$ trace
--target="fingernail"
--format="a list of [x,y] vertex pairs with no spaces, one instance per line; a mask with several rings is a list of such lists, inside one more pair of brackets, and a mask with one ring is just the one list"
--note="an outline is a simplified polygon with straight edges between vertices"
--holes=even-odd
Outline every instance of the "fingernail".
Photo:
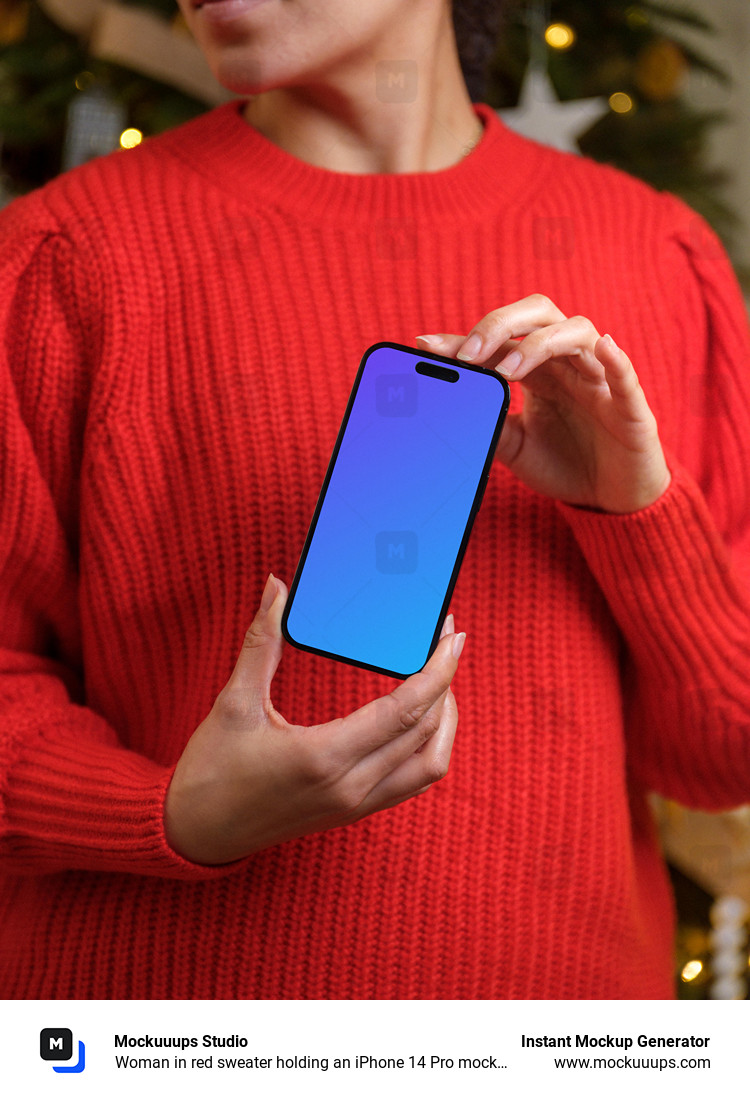
[[454,623],[454,618],[453,614],[449,614],[446,618],[440,635],[441,639],[448,634],[451,634],[455,632]]
[[613,338],[609,333],[604,336],[604,340],[608,342],[611,349],[617,352],[621,350],[616,343]]
[[482,339],[479,333],[472,333],[467,339],[460,350],[456,354],[456,358],[464,360],[471,360],[475,359],[481,350],[482,346]]
[[515,372],[522,362],[522,354],[518,351],[511,351],[497,366],[497,371],[507,378]]
[[421,335],[416,337],[417,340],[421,340],[425,342],[438,343],[442,342],[442,337],[438,334],[432,334],[428,335]]
[[459,658],[463,649],[466,638],[466,633],[462,632],[456,636],[453,642],[452,651],[454,658]]
[[274,600],[278,590],[275,579],[272,573],[270,572],[263,592],[261,604],[261,610],[265,612],[269,610]]

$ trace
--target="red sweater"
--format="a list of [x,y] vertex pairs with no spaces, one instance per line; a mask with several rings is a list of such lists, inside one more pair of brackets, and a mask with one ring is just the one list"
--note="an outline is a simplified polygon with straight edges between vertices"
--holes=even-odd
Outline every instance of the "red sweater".
[[[672,901],[644,795],[648,788],[708,810],[738,805],[750,797],[749,529],[750,361],[744,308],[728,264],[712,235],[687,207],[611,169],[541,147],[508,131],[488,107],[477,107],[486,129],[479,146],[457,166],[432,174],[352,176],[301,163],[250,129],[233,102],[133,150],[99,159],[14,203],[0,215],[2,342],[0,369],[0,996],[7,998],[650,998],[672,997]],[[493,471],[450,608],[468,640],[455,683],[459,725],[449,776],[423,796],[353,825],[278,846],[227,867],[207,868],[182,860],[164,840],[161,808],[173,765],[228,678],[270,569],[290,583],[362,350],[383,338],[412,345],[418,332],[466,332],[488,310],[538,291],[610,333],[632,358],[657,421],[674,479],[666,493],[646,510],[618,517],[559,503],[526,489],[499,462]],[[290,721],[310,724],[341,715],[395,686],[395,681],[287,648],[274,684],[274,703]],[[511,382],[515,412],[523,392]]]

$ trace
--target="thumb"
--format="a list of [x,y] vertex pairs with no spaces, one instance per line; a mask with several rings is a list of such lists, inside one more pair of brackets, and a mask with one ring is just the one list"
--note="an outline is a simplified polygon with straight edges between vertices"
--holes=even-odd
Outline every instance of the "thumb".
[[227,686],[244,694],[268,699],[270,695],[270,686],[281,658],[283,647],[283,638],[281,630],[281,620],[288,593],[285,585],[271,573],[267,579],[260,606],[245,635],[239,656]]

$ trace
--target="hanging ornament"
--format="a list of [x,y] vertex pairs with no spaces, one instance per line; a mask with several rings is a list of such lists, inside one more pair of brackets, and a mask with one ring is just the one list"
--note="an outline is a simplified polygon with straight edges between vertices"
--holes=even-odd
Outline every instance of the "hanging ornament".
[[530,61],[523,83],[517,107],[498,112],[510,128],[527,137],[551,146],[562,151],[579,153],[577,138],[587,131],[593,123],[608,111],[607,99],[602,96],[564,102],[560,102],[546,70]]
[[93,87],[74,96],[69,105],[67,116],[67,128],[62,160],[62,170],[66,171],[88,161],[97,156],[106,154],[117,148],[126,123],[126,112],[124,106],[110,94],[99,88]]
[[710,813],[688,810],[677,804],[652,796],[652,803],[664,852],[671,863],[716,899],[710,914],[712,928],[709,937],[709,968],[712,978],[709,994],[713,999],[743,999],[747,993],[748,952],[746,922],[750,913],[750,805],[722,813]]
[[688,70],[687,60],[679,46],[669,39],[660,39],[646,45],[638,55],[634,69],[634,78],[637,86],[644,96],[654,101],[662,101],[675,98],[679,94]]
[[709,937],[712,953],[711,964],[713,979],[709,992],[710,998],[725,1000],[745,999],[747,995],[747,983],[745,979],[747,968],[747,931],[746,922],[750,908],[742,898],[730,895],[723,895],[717,899],[710,911],[712,930]]
[[564,27],[569,34],[568,46],[576,39],[573,29],[563,24],[550,24],[548,4],[537,2],[530,6],[526,19],[529,30],[529,64],[523,80],[517,107],[498,112],[503,120],[510,128],[527,137],[566,152],[579,153],[577,138],[587,131],[596,120],[607,113],[608,105],[604,96],[564,102],[559,100],[547,70],[547,42],[551,27]]

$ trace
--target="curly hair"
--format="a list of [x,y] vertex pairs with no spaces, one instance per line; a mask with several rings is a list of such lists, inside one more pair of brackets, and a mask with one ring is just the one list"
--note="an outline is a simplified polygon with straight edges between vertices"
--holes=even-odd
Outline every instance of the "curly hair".
[[461,66],[470,97],[475,102],[482,100],[485,95],[489,65],[495,52],[502,24],[510,9],[518,0],[452,0],[452,16]]

